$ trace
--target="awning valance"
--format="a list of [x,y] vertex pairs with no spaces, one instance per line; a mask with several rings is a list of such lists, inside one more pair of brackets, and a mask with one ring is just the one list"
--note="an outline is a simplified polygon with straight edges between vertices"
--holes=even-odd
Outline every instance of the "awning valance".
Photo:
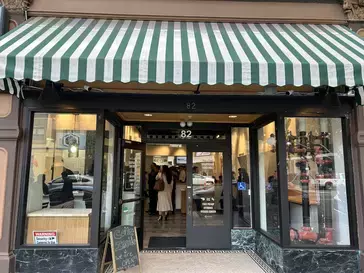
[[7,79],[0,79],[0,92],[5,91],[3,92],[7,92],[13,95],[16,95],[18,98],[23,97],[22,89],[21,84],[17,81],[13,79],[9,78],[5,78]]
[[187,83],[198,84],[257,84],[263,86],[271,84],[280,86],[287,85],[334,86],[345,85],[349,86],[364,85],[364,41],[346,27],[337,25],[265,24],[146,21],[88,19],[60,18],[47,18],[37,17],[29,20],[0,38],[0,78],[29,79],[37,80],[68,81],[137,82],[144,83],[151,82],[164,83],[171,82],[177,84]]

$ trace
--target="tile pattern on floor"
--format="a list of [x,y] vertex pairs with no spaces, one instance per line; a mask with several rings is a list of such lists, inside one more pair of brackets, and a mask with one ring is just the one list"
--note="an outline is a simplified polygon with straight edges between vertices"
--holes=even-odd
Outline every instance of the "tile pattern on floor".
[[158,217],[157,215],[151,216],[145,213],[144,218],[144,229],[143,248],[145,249],[148,247],[149,241],[151,237],[178,237],[186,235],[186,215],[177,212],[174,214],[169,215],[168,220],[159,222],[157,221]]
[[[252,258],[248,253],[240,252],[226,252],[222,253],[208,252],[196,253],[178,252],[170,253],[164,252],[156,253],[146,251],[141,253],[141,263],[142,273],[222,273],[263,273],[267,272],[260,267]],[[140,268],[136,267],[135,268],[129,269],[123,272],[130,273],[138,273]]]

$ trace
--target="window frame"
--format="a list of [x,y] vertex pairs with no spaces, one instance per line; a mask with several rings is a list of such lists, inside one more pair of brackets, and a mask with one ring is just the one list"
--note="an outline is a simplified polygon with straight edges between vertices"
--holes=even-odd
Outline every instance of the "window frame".
[[[100,192],[100,181],[102,168],[100,163],[96,162],[100,160],[100,148],[100,129],[101,121],[104,121],[104,112],[99,110],[81,109],[57,107],[43,107],[39,105],[35,105],[31,100],[30,105],[24,104],[23,111],[21,117],[20,125],[23,131],[23,136],[20,142],[20,147],[17,154],[17,158],[21,158],[20,163],[20,169],[17,175],[17,180],[20,181],[18,213],[16,217],[17,227],[16,225],[15,246],[16,249],[29,248],[35,249],[40,248],[44,249],[59,248],[82,248],[99,247],[99,236],[95,238],[94,234],[100,229],[94,224],[100,219],[100,208],[98,205],[100,201],[97,193]],[[96,115],[96,128],[95,151],[94,176],[94,189],[92,197],[92,212],[90,222],[91,228],[89,234],[90,239],[88,244],[72,244],[46,245],[26,244],[25,240],[26,220],[26,211],[28,195],[28,183],[30,171],[32,144],[32,136],[34,121],[34,117],[36,113],[47,114],[85,114]]]
[[[328,250],[333,249],[356,250],[359,246],[358,240],[355,192],[354,178],[352,156],[352,147],[351,126],[350,121],[354,114],[341,111],[325,113],[316,112],[306,113],[298,113],[294,111],[285,111],[285,113],[279,113],[268,115],[264,115],[253,123],[250,129],[250,140],[252,148],[251,157],[252,166],[258,162],[258,129],[274,120],[276,127],[277,151],[277,172],[279,183],[280,226],[281,234],[279,241],[275,239],[268,233],[260,228],[260,207],[259,188],[259,172],[252,167],[251,169],[252,187],[253,194],[252,196],[253,212],[252,219],[253,223],[252,228],[277,244],[284,249],[324,249]],[[285,118],[340,118],[342,126],[342,135],[344,148],[344,155],[346,182],[346,186],[347,196],[351,196],[347,199],[349,221],[350,245],[292,245],[290,240],[289,227],[289,219],[288,186],[286,164],[287,163],[286,156]]]
[[280,245],[285,248],[300,249],[359,249],[358,240],[357,225],[354,176],[352,165],[351,136],[350,120],[354,116],[351,114],[324,114],[316,113],[301,115],[294,113],[288,113],[277,115],[277,143],[285,143],[285,118],[336,118],[341,119],[343,145],[344,149],[344,165],[346,181],[346,195],[351,198],[347,198],[350,245],[292,245],[289,234],[289,215],[288,192],[288,182],[286,164],[287,164],[286,155],[286,145],[279,145],[279,162],[280,162],[278,175],[280,183],[280,198],[284,197],[281,201],[281,212],[283,216],[281,220],[282,234]]
[[[252,141],[251,132],[252,134],[252,127],[248,125],[244,124],[229,124],[230,126],[230,143],[228,143],[231,153],[230,151],[231,161],[232,159],[232,130],[235,129],[246,129],[248,133],[248,138],[249,146],[248,144],[249,158],[249,163],[250,167],[249,172],[249,185],[251,194],[250,195],[250,227],[235,226],[234,219],[234,211],[232,207],[231,210],[231,214],[232,212],[231,219],[232,217],[231,224],[231,229],[237,230],[241,229],[242,230],[250,230],[254,229],[254,215],[255,207],[253,194],[254,192],[253,187],[254,189],[254,183],[255,179],[253,179],[253,176],[255,171],[253,171],[253,167],[252,160],[254,157],[252,154],[254,153],[252,149],[253,148]],[[231,193],[232,191],[233,190],[231,186]],[[233,201],[231,197],[231,202]]]
[[[113,119],[109,114],[105,113],[104,123],[103,128],[104,128],[103,135],[102,146],[101,169],[103,168],[104,160],[105,133],[106,123],[107,122],[114,127],[114,136],[113,147],[114,161],[112,173],[113,177],[112,178],[113,191],[112,198],[112,211],[116,203],[116,196],[114,192],[117,192],[118,184],[117,186],[119,166],[118,162],[119,162],[118,156],[119,144],[118,139],[120,135],[120,125],[117,120]],[[98,233],[99,242],[105,241],[107,236],[107,232],[102,236],[100,232],[101,226],[102,199],[102,183],[103,171],[101,171],[100,189],[100,197],[99,230],[99,235]],[[114,218],[113,217],[113,210],[110,217],[112,217],[111,221],[111,225],[108,230],[114,227],[113,222]]]

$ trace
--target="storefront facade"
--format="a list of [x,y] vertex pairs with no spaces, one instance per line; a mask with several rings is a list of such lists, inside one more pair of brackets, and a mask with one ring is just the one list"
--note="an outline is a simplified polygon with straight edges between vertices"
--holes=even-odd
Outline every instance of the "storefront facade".
[[[2,214],[1,263],[10,272],[61,272],[62,268],[74,272],[98,272],[105,234],[112,227],[125,223],[127,207],[139,207],[143,212],[143,177],[138,178],[141,186],[125,193],[125,166],[140,157],[126,158],[130,152],[145,157],[145,143],[161,143],[168,137],[169,143],[181,143],[187,146],[187,249],[252,250],[277,272],[359,272],[362,216],[361,153],[361,106],[357,106],[354,96],[363,84],[364,50],[362,40],[343,25],[347,20],[341,6],[334,3],[272,3],[272,11],[268,16],[259,3],[240,2],[222,3],[206,1],[218,14],[205,10],[200,2],[178,3],[179,8],[159,0],[151,6],[127,6],[115,17],[116,4],[86,7],[77,2],[63,4],[63,8],[44,0],[34,2],[27,14],[32,18],[0,39],[1,56],[0,78],[6,78],[1,87],[26,99],[0,93],[0,166],[6,166],[0,176]],[[192,175],[196,156],[202,153],[213,154],[223,179],[221,201],[214,204],[222,211],[217,221],[196,224]],[[182,137],[179,120],[173,124],[124,119],[121,113],[141,113],[146,117],[158,114],[214,115],[227,116],[232,122],[219,123],[215,121],[195,122],[189,138]],[[249,216],[235,219],[240,198],[233,183],[233,173],[239,168],[245,167],[249,175]],[[56,202],[68,196],[58,192],[57,181],[71,174],[75,178],[72,210]],[[132,220],[143,237],[143,216],[135,212]],[[56,245],[46,246],[37,242],[45,239],[54,244],[54,235],[40,234],[57,230]],[[146,171],[144,160],[139,160],[140,176]],[[246,117],[244,122],[236,123],[233,118]],[[140,138],[132,138],[138,126]],[[31,79],[23,84],[15,80]],[[241,8],[246,14],[235,14]],[[118,20],[91,19],[102,17]]]

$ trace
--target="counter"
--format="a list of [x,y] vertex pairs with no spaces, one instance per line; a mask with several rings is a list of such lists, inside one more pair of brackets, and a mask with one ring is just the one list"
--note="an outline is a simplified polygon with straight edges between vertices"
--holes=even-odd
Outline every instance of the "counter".
[[48,208],[28,213],[27,218],[27,235],[26,244],[33,244],[33,231],[57,231],[58,239],[58,244],[88,244],[89,242],[90,218],[92,211],[91,209],[54,209]]

